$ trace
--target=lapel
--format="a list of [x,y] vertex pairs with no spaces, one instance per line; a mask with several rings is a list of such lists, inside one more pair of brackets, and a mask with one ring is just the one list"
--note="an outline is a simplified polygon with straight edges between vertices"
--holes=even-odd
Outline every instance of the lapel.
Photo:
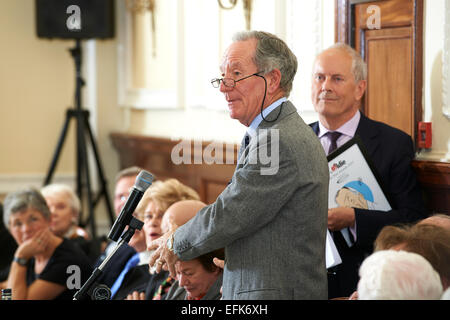
[[313,130],[317,137],[319,133],[319,122],[317,121],[315,122],[310,124],[310,126]]
[[381,142],[379,138],[379,133],[380,135],[379,129],[376,125],[376,122],[368,118],[361,112],[361,118],[359,123],[355,134],[359,135],[359,136],[363,142],[365,148],[370,156],[373,158],[373,156],[377,151],[379,147]]
[[[370,156],[372,157],[373,154],[375,154],[380,145],[381,142],[378,136],[380,135],[379,129],[375,122],[367,117],[361,112],[361,116],[355,135],[358,135],[361,139],[363,143],[365,148]],[[317,136],[319,133],[319,121],[312,123],[311,122],[310,126]]]

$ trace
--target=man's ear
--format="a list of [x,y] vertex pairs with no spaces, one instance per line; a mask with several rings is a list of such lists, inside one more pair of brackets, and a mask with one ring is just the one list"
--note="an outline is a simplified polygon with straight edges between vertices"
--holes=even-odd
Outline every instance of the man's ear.
[[365,92],[367,85],[367,80],[360,80],[356,86],[355,93],[355,98],[356,100],[360,100],[363,96]]
[[271,94],[272,94],[278,90],[279,90],[281,81],[281,73],[279,69],[273,69],[272,71],[265,75],[267,82],[267,92]]

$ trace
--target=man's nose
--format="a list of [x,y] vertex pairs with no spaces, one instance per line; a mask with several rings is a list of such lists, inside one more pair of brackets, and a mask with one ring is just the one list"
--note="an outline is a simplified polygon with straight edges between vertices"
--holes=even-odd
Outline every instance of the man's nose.
[[325,77],[324,81],[322,83],[322,91],[330,91],[331,89],[331,81],[330,77]]
[[222,82],[221,80],[220,86],[219,88],[222,93],[225,93],[230,91],[233,90],[234,87],[230,87],[225,85],[223,80]]

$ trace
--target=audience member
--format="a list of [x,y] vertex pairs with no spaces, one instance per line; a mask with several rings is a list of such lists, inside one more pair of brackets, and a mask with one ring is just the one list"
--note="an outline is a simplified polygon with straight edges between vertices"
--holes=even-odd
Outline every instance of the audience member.
[[[177,270],[177,274],[176,279],[168,276],[155,293],[153,300],[211,300],[221,298],[220,289],[222,282],[222,269],[214,265],[213,258],[217,257],[224,260],[224,250],[220,249],[188,261],[178,261],[176,266]],[[161,227],[163,232],[167,232],[172,228],[176,226],[181,226],[191,219],[200,209],[206,206],[203,202],[196,200],[184,200],[175,203],[169,207],[163,217]],[[128,297],[130,299],[140,299],[136,292]]]
[[63,184],[51,184],[41,188],[41,193],[44,197],[51,212],[51,220],[50,229],[55,235],[69,239],[81,237],[87,240],[89,236],[86,230],[78,226],[78,221],[81,209],[80,200],[71,187]]
[[[177,276],[176,280],[171,286],[163,300],[217,300],[221,298],[222,274],[223,270],[215,265],[213,261],[214,258],[224,259],[224,249],[219,249],[214,251],[200,256],[191,260],[185,261],[179,260],[176,265],[176,272]],[[162,225],[163,232],[167,232],[175,226],[179,226],[183,225],[193,217],[201,209],[207,205],[199,201],[188,200],[175,203],[167,211],[163,218]]]
[[[346,44],[335,44],[318,55],[313,65],[311,98],[320,121],[310,124],[328,154],[355,136],[359,136],[370,159],[378,173],[387,196],[391,202],[392,210],[386,212],[355,206],[332,208],[328,209],[328,228],[332,233],[334,241],[342,259],[342,263],[330,269],[328,275],[328,286],[329,298],[348,296],[355,290],[358,280],[358,269],[364,258],[373,251],[373,243],[380,230],[387,225],[413,222],[426,217],[421,191],[411,164],[415,154],[412,139],[406,133],[382,123],[369,119],[360,111],[361,101],[367,86],[367,67],[359,53]],[[349,246],[342,236],[340,230],[348,228],[354,241]]]
[[422,222],[411,226],[410,225],[402,226],[387,226],[381,230],[375,242],[375,251],[392,249],[406,251],[419,254],[427,260],[439,274],[442,282],[443,288],[447,289],[450,285],[450,230],[441,227],[437,225],[425,223]]
[[76,287],[87,280],[92,271],[87,257],[79,247],[67,239],[60,238],[50,231],[50,211],[44,198],[39,191],[32,189],[27,189],[7,194],[4,203],[4,221],[18,245],[10,271],[7,286],[12,289],[12,299],[25,300],[56,299],[67,299],[71,300],[76,292]]
[[450,230],[450,215],[440,214],[434,214],[429,217],[420,221],[419,223],[426,224],[434,224],[442,227],[448,230]]
[[15,252],[17,248],[17,244],[12,236],[6,227],[3,222],[3,205],[4,204],[0,203],[0,243],[2,247],[0,251],[0,290],[6,288],[6,282],[9,272],[10,266],[12,262]]
[[41,193],[44,197],[51,212],[51,219],[50,230],[56,235],[60,237],[66,238],[78,244],[88,256],[92,258],[92,255],[94,254],[98,254],[97,250],[93,254],[89,234],[87,231],[79,226],[79,217],[81,210],[80,200],[71,187],[63,184],[49,184],[41,189]]
[[[122,170],[116,175],[115,181],[114,202],[114,206],[116,217],[118,217],[129,196],[138,175],[143,170],[137,166],[133,166]],[[114,254],[103,269],[103,274],[97,279],[99,283],[104,284],[111,288],[117,278],[125,266],[127,262],[132,256],[136,254],[136,250],[125,242]],[[94,266],[97,267],[111,254],[116,247],[118,242],[109,241],[103,253],[98,258]]]
[[176,265],[177,280],[170,288],[163,300],[219,300],[221,297],[222,275],[222,269],[218,267],[214,264],[213,259],[216,257],[223,259],[224,257],[224,249],[219,249],[209,253],[205,254],[188,261],[179,260]]
[[[199,196],[196,191],[175,179],[170,179],[163,181],[156,181],[147,189],[137,207],[136,212],[144,222],[142,233],[144,236],[143,243],[144,249],[137,248],[139,260],[135,262],[136,266],[132,267],[124,274],[123,279],[117,289],[117,293],[113,297],[114,299],[121,300],[125,298],[134,291],[141,292],[145,292],[147,287],[150,285],[154,288],[152,292],[149,288],[148,294],[153,296],[155,291],[167,275],[162,275],[150,274],[148,266],[150,251],[146,251],[146,244],[158,238],[162,235],[161,224],[162,218],[167,208],[177,201],[188,200],[199,200]],[[133,259],[137,259],[135,254],[129,261]]]
[[439,276],[426,259],[420,255],[412,252],[389,250],[382,250],[374,253],[364,260],[359,271],[360,277],[358,284],[358,300],[436,300],[440,299],[443,293],[442,285]]
[[237,166],[231,181],[214,203],[205,207],[184,225],[154,241],[151,248],[157,250],[150,260],[151,266],[158,260],[157,271],[166,268],[174,276],[176,260],[191,260],[201,255],[220,248],[226,248],[227,256],[223,273],[223,299],[327,299],[325,252],[328,181],[328,166],[323,149],[311,130],[302,120],[293,104],[287,100],[297,68],[297,58],[280,38],[266,32],[250,31],[236,34],[232,43],[225,52],[221,66],[222,78],[212,80],[212,85],[220,89],[228,103],[231,117],[249,128],[243,139]]

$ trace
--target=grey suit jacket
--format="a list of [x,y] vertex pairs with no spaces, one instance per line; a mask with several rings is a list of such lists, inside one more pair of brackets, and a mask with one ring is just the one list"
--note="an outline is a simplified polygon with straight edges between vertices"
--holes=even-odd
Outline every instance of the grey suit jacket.
[[[188,260],[219,248],[225,248],[225,265],[223,277],[223,299],[327,299],[327,279],[325,263],[325,241],[327,225],[328,191],[329,172],[325,153],[318,139],[310,127],[304,123],[292,103],[288,101],[271,112],[265,119],[270,120],[276,119],[281,107],[281,112],[277,120],[273,122],[262,121],[259,127],[259,134],[251,139],[250,144],[241,154],[231,182],[214,203],[200,210],[192,220],[177,229],[174,238],[174,251],[183,260]],[[267,154],[273,159],[272,163],[268,165]],[[277,159],[278,165],[274,165]]]

